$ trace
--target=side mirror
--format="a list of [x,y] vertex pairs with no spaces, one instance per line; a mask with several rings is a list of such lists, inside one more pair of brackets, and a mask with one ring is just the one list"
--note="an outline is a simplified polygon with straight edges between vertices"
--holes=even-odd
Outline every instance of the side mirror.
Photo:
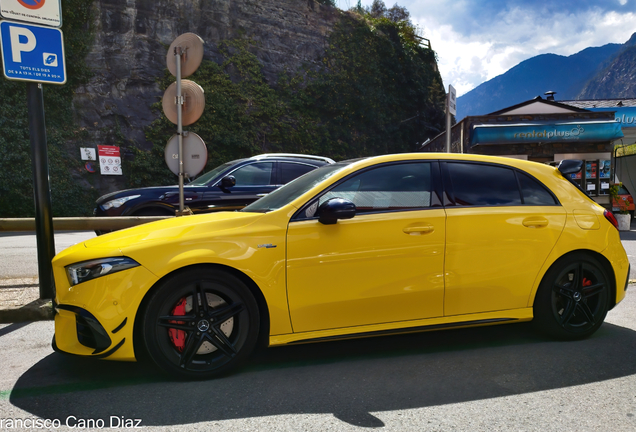
[[338,219],[350,219],[354,217],[356,213],[356,208],[355,204],[348,200],[341,198],[332,198],[320,205],[318,209],[319,222],[326,225],[331,224],[336,224]]
[[221,179],[220,186],[222,188],[228,188],[232,187],[236,185],[236,180],[234,176],[230,175]]

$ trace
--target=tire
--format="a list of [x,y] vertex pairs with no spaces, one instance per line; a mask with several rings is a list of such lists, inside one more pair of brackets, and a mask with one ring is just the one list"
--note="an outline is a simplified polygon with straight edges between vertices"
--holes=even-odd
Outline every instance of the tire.
[[541,331],[559,339],[570,340],[582,339],[590,336],[601,326],[607,314],[611,291],[611,280],[607,275],[602,265],[594,258],[586,254],[577,253],[563,258],[556,262],[545,275],[538,290],[533,307],[534,311],[534,323]]
[[[241,364],[254,350],[259,334],[259,310],[256,302],[248,287],[237,278],[227,272],[199,268],[176,273],[162,282],[150,299],[144,312],[142,324],[142,333],[147,351],[151,359],[161,368],[172,375],[184,379],[207,379],[223,374]],[[203,297],[207,298],[207,302],[200,302]]]

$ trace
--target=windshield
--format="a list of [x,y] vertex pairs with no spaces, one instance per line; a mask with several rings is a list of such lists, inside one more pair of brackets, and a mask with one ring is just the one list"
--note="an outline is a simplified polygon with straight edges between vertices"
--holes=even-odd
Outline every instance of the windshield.
[[187,185],[196,186],[204,186],[207,184],[221,173],[242,160],[234,160],[221,165],[206,173],[194,180]]
[[245,212],[259,212],[263,213],[276,210],[286,205],[308,191],[321,182],[327,179],[344,168],[349,165],[350,161],[326,165],[301,176],[264,197],[249,205],[240,211]]

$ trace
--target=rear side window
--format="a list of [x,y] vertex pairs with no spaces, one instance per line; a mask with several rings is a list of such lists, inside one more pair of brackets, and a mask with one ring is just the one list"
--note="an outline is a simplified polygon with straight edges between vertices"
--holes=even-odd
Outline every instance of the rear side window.
[[315,166],[303,164],[283,162],[279,162],[280,168],[281,178],[280,183],[285,184],[310,171],[316,168]]
[[523,201],[525,205],[549,206],[557,204],[557,203],[554,197],[544,186],[534,179],[523,173],[517,172],[523,197]]
[[521,196],[514,170],[508,168],[490,165],[470,163],[451,162],[447,164],[456,204],[464,206],[509,206],[522,205]]

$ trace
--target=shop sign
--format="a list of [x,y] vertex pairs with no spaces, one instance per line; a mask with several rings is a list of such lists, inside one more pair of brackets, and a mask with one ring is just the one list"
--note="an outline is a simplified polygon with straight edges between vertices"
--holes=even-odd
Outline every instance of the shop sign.
[[561,142],[584,141],[610,141],[623,137],[620,123],[613,121],[601,121],[597,122],[548,123],[517,124],[482,124],[474,125],[471,140],[471,145],[482,144],[517,144],[539,142]]
[[589,108],[590,111],[599,112],[615,111],[615,120],[620,123],[623,128],[632,128],[636,127],[636,107],[613,107],[611,108]]

